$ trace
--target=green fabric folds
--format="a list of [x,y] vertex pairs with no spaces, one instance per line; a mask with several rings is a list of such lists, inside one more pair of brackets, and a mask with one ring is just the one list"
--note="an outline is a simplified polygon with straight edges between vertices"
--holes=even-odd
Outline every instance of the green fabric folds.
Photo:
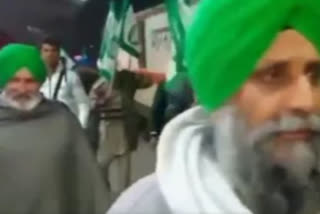
[[20,44],[11,44],[6,46],[0,50],[0,88],[5,87],[8,82],[15,76],[16,72],[23,68],[29,69],[35,79],[41,83],[45,81],[47,73],[45,65],[37,48],[32,46]]
[[186,48],[186,59],[191,80],[199,102],[209,110],[213,110],[220,107],[234,95],[251,75],[258,61],[270,46],[276,37],[278,33],[287,27],[292,28],[300,32],[314,44],[320,52],[320,0],[248,0],[244,1],[238,0],[202,0],[200,4],[193,23],[187,35]]

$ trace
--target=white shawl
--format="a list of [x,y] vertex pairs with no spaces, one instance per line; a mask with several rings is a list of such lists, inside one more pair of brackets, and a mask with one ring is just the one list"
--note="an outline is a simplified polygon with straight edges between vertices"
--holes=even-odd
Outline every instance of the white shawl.
[[209,138],[204,139],[206,133],[212,136],[213,129],[209,121],[210,115],[201,108],[197,107],[188,111],[177,118],[166,127],[162,136],[161,135],[158,151],[158,160],[156,169],[156,173],[159,180],[160,188],[165,198],[173,213],[179,214],[183,213],[214,214],[252,214],[241,202],[236,195],[220,169],[215,157],[213,145],[213,138]]

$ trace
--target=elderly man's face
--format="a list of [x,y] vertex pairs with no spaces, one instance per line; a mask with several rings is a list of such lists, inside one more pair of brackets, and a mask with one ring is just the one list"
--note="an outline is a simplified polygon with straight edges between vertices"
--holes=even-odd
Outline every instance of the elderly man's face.
[[[242,89],[235,99],[235,103],[245,115],[251,127],[255,127],[271,120],[278,120],[285,115],[301,117],[305,118],[311,115],[320,113],[320,58],[319,54],[311,43],[307,39],[297,32],[292,30],[288,30],[280,34],[272,46],[257,66],[256,71]],[[301,130],[287,131],[280,132],[278,136],[279,141],[306,140],[312,135],[311,130],[305,129]]]
[[21,71],[20,69],[7,85],[4,90],[5,97],[9,103],[10,104],[14,107],[21,110],[30,110],[36,106],[36,105],[39,101],[40,90],[41,84],[37,81],[34,78],[29,70],[25,68],[21,69]]
[[[221,126],[220,130],[231,127],[230,131],[221,136],[221,141],[225,145],[231,145],[225,155],[232,154],[238,154],[230,158],[237,158],[228,162],[232,163],[233,171],[240,170],[246,175],[246,182],[252,182],[248,188],[258,192],[257,194],[264,195],[276,204],[279,197],[288,202],[286,206],[290,207],[299,203],[301,213],[315,213],[314,210],[320,211],[318,196],[310,200],[295,200],[286,195],[283,189],[289,189],[294,193],[301,196],[305,187],[309,186],[305,194],[312,194],[320,196],[314,187],[320,178],[320,97],[320,57],[313,44],[298,32],[292,30],[288,30],[279,34],[271,47],[257,65],[255,72],[231,102],[231,108],[217,123],[217,127]],[[231,118],[233,123],[222,123]],[[251,188],[261,184],[262,188]],[[281,180],[276,179],[281,174]],[[260,204],[264,201],[257,199]],[[276,198],[274,196],[271,192],[276,194]],[[284,173],[279,174],[279,170]],[[233,149],[234,153],[229,151]],[[228,159],[230,157],[222,157]]]

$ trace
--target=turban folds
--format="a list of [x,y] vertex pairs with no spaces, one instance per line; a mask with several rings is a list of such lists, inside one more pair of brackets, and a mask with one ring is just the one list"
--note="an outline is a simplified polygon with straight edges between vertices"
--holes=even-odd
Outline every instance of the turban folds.
[[259,60],[272,43],[277,36],[279,32],[286,28],[291,28],[296,30],[301,33],[314,44],[318,51],[320,51],[320,0],[201,0],[193,23],[187,35],[186,52],[186,59],[189,69],[189,74],[198,99],[200,103],[210,110],[214,110],[222,105],[235,94],[250,76]]
[[45,65],[41,58],[40,51],[39,53],[38,49],[32,46],[20,44],[11,44],[6,46],[0,50],[0,88],[5,87],[8,82],[14,77],[17,72],[23,68],[27,68],[35,79],[36,80],[41,83],[45,81],[47,73]]

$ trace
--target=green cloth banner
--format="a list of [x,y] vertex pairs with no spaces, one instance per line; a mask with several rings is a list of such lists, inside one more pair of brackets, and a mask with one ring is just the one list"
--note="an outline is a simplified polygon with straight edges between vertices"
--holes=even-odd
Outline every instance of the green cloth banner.
[[100,70],[102,75],[109,80],[113,78],[116,71],[116,65],[119,49],[120,48],[127,52],[131,55],[135,57],[139,57],[141,50],[140,42],[139,41],[137,23],[134,14],[132,5],[130,4],[130,0],[112,0],[110,3],[110,9],[107,18],[103,33],[103,38],[100,51],[100,55],[99,59],[100,63]]
[[132,5],[130,4],[128,0],[126,0],[125,5],[125,6],[122,18],[121,27],[120,41],[119,43],[121,48],[123,49],[131,55],[137,58],[139,58],[141,51],[141,45],[139,37],[138,26],[136,18],[133,9]]
[[170,31],[173,42],[174,47],[172,60],[170,66],[170,72],[171,76],[169,76],[167,84],[167,88],[177,87],[176,82],[180,82],[180,77],[183,76],[185,80],[185,75],[179,75],[180,72],[187,72],[187,69],[185,61],[185,44],[186,30],[190,23],[196,6],[195,4],[192,5],[189,1],[185,0],[165,0],[165,3],[167,11]]
[[100,61],[99,66],[100,71],[102,76],[103,76],[109,80],[113,77],[115,72],[116,66],[116,60],[118,52],[119,44],[119,40],[121,29],[120,25],[121,21],[120,19],[121,13],[120,9],[119,9],[117,4],[114,0],[110,2],[110,7],[105,26],[103,32],[102,44],[101,44],[99,60]]

